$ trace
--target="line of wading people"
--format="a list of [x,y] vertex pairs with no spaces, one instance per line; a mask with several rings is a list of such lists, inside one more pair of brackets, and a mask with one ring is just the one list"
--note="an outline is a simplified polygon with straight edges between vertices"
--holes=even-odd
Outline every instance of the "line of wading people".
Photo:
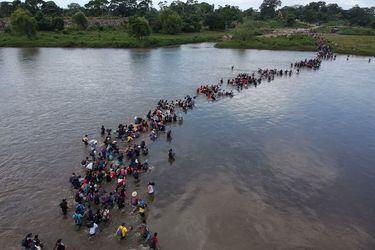
[[[179,110],[184,112],[194,107],[194,98],[188,95],[183,98],[171,101],[161,100],[157,103],[156,107],[148,112],[145,118],[135,117],[133,124],[119,124],[114,136],[111,129],[106,129],[103,125],[100,130],[103,140],[101,146],[96,139],[90,139],[86,134],[82,139],[83,143],[89,148],[89,155],[81,163],[82,175],[72,174],[69,180],[75,191],[75,202],[72,213],[72,217],[77,228],[88,226],[88,235],[91,239],[107,224],[111,223],[111,215],[114,210],[126,212],[137,217],[134,223],[120,223],[114,235],[120,240],[125,240],[130,232],[136,231],[141,243],[147,245],[152,249],[160,248],[157,232],[152,233],[147,224],[147,214],[148,204],[153,201],[155,193],[155,184],[152,180],[148,181],[143,195],[134,189],[130,191],[130,183],[140,186],[140,177],[152,169],[145,158],[148,154],[144,135],[147,134],[151,142],[156,141],[160,135],[165,134],[168,141],[172,139],[171,130],[167,130],[166,125],[183,121],[181,116],[175,111]],[[275,76],[291,76],[294,70],[261,69],[251,74],[242,73],[227,81],[227,85],[235,87],[239,90],[250,85],[256,86],[264,80],[272,81]],[[319,50],[315,58],[290,64],[296,69],[297,75],[300,68],[306,68],[319,69],[322,60],[332,60],[336,59],[323,37],[313,34]],[[233,98],[233,91],[222,90],[223,78],[217,85],[203,85],[197,88],[196,93],[205,95],[208,100],[214,101],[218,98],[228,96]],[[22,241],[22,246],[26,249],[33,249],[38,250],[43,248],[43,243],[36,234],[33,239],[31,232]],[[67,216],[69,208],[65,198],[59,203],[63,215]],[[66,249],[64,244],[60,238],[55,244],[54,249],[61,250]],[[168,159],[171,164],[175,159],[175,154],[171,148],[168,152]],[[120,148],[118,141],[125,143],[126,147]],[[138,139],[142,140],[139,144],[135,143]]]
[[[145,214],[147,207],[145,199],[140,197],[136,191],[132,192],[129,200],[127,193],[127,182],[129,178],[133,178],[135,183],[139,183],[140,175],[150,170],[147,159],[142,162],[142,156],[147,156],[148,152],[145,141],[141,141],[140,145],[136,144],[135,140],[148,131],[150,141],[156,141],[161,131],[167,133],[167,139],[171,139],[171,130],[166,132],[166,124],[181,121],[183,117],[177,116],[175,109],[179,107],[182,112],[194,107],[194,98],[189,96],[174,101],[160,100],[155,108],[149,111],[145,119],[136,116],[134,123],[127,125],[119,124],[116,139],[112,139],[111,130],[106,130],[102,125],[101,132],[105,137],[102,147],[97,147],[97,140],[89,140],[86,135],[82,141],[90,146],[90,154],[91,158],[87,157],[81,164],[86,171],[85,177],[72,175],[70,180],[73,186],[77,190],[75,195],[76,207],[73,217],[78,227],[82,226],[85,217],[89,228],[89,236],[93,237],[97,232],[100,223],[107,223],[110,219],[110,210],[116,206],[120,210],[126,208],[127,200],[131,208],[132,213],[138,213],[141,222],[138,226],[139,234],[145,242],[149,242],[151,248],[156,248],[158,244],[157,234],[152,235],[146,223],[146,218]],[[260,69],[255,73],[249,74],[241,73],[236,78],[227,80],[229,85],[236,86],[238,90],[251,84],[255,86],[261,83],[262,79],[273,80],[275,76],[292,76],[293,70]],[[332,58],[332,51],[321,43],[316,58],[295,63],[294,65],[298,73],[300,68],[304,67],[316,69],[320,67],[322,58]],[[222,90],[223,78],[218,85],[202,85],[196,90],[197,94],[205,94],[208,100],[213,101],[222,96],[233,96],[233,91]],[[134,229],[133,225],[122,224],[117,229],[116,236],[120,239],[126,238],[128,232]],[[115,181],[115,189],[111,192],[107,192],[103,187],[103,182],[111,183]],[[147,194],[153,197],[155,182],[149,181],[147,187]],[[120,150],[116,140],[127,141],[127,146],[124,150]],[[170,149],[167,156],[170,161],[174,161],[174,151]],[[92,211],[90,203],[103,208],[97,208],[96,213]],[[82,203],[89,203],[86,208]]]
[[[186,111],[194,107],[194,99],[188,95],[181,99],[171,101],[160,100],[155,108],[149,111],[146,118],[135,117],[133,125],[119,124],[114,136],[111,129],[106,129],[103,125],[100,130],[104,141],[99,147],[97,139],[90,139],[86,134],[82,139],[83,143],[89,147],[89,155],[81,162],[81,166],[84,171],[84,175],[72,174],[69,180],[75,190],[75,201],[73,217],[77,229],[87,225],[90,239],[98,233],[100,228],[105,226],[111,219],[111,213],[114,209],[139,216],[137,226],[126,223],[121,223],[115,233],[116,237],[121,240],[125,239],[130,231],[136,229],[140,238],[141,243],[147,244],[152,249],[158,248],[159,242],[156,232],[152,233],[146,223],[146,211],[148,207],[148,203],[153,201],[155,190],[155,185],[154,181],[149,181],[146,188],[147,198],[141,196],[138,192],[133,190],[130,195],[128,194],[129,182],[139,185],[142,174],[148,172],[150,168],[147,159],[142,159],[149,154],[144,137],[138,146],[136,139],[147,133],[150,141],[155,141],[162,134],[166,133],[166,140],[172,140],[171,130],[166,131],[166,124],[182,123],[182,116],[177,114],[176,110]],[[60,204],[63,214],[68,215],[68,202],[64,199]],[[175,154],[171,148],[168,152],[168,159],[171,164],[175,159]],[[122,150],[119,146],[118,140],[127,144]],[[110,191],[105,188],[109,185]]]
[[[331,49],[328,45],[324,37],[318,34],[310,34],[315,38],[318,51],[315,58],[302,60],[291,64],[291,69],[281,70],[283,69],[258,69],[257,71],[250,74],[246,73],[242,73],[238,74],[235,78],[227,80],[227,85],[235,87],[239,91],[246,88],[250,85],[257,87],[257,85],[261,84],[262,80],[266,80],[270,81],[275,79],[275,76],[292,76],[294,67],[296,74],[299,74],[301,68],[319,69],[321,64],[322,60],[336,60],[336,55],[334,55]],[[224,90],[222,89],[223,79],[221,79],[219,84],[209,85],[202,85],[197,88],[196,91],[197,94],[202,94],[206,96],[208,100],[213,101],[217,100],[220,97],[224,97],[226,96],[233,97],[233,91]],[[234,68],[232,65],[232,72]]]

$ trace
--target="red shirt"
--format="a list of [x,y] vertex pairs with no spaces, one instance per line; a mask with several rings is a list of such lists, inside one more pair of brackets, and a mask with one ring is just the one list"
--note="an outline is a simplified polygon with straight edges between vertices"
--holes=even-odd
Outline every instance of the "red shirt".
[[159,243],[159,241],[157,237],[153,236],[151,240],[152,244],[155,246],[157,246]]

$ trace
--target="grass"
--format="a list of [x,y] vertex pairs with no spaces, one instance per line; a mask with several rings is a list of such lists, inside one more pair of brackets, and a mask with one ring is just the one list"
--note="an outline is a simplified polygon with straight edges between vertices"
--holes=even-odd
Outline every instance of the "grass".
[[56,33],[54,32],[39,32],[35,38],[29,39],[23,36],[19,36],[7,33],[0,33],[0,47],[84,47],[101,48],[105,47],[122,48],[135,48],[158,47],[188,43],[208,42],[219,41],[225,33],[224,32],[204,31],[197,33],[187,33],[175,35],[158,34],[156,33],[142,40],[138,40],[135,38],[128,35],[125,31],[117,30],[111,30],[107,31],[68,31]]
[[316,49],[315,42],[313,38],[309,36],[301,35],[294,35],[290,36],[268,37],[254,37],[250,39],[246,40],[231,40],[222,42],[215,45],[220,48],[229,48],[250,49],[256,49],[279,50],[286,50],[309,51],[315,51]]
[[370,56],[375,56],[375,36],[352,35],[325,34],[326,39],[330,42],[333,47],[334,51],[338,53],[348,54],[352,54]]
[[371,36],[375,36],[375,29],[364,27],[360,27],[340,26],[333,26],[328,25],[324,26],[321,26],[316,29],[317,32],[326,33],[331,33],[331,30],[335,27],[339,28],[337,29],[339,30],[335,33],[337,34],[344,35],[360,35]]
[[[294,36],[264,37],[256,37],[246,40],[237,40],[235,39],[219,43],[215,46],[221,48],[256,49],[279,50],[313,51],[317,50],[312,37],[304,35],[292,35]],[[375,36],[351,35],[325,34],[326,38],[333,48],[334,53],[351,54],[369,56],[375,56]]]
[[[270,33],[271,31],[279,29],[291,29],[304,28],[308,28],[311,26],[307,24],[302,22],[296,22],[291,26],[287,26],[284,21],[280,19],[276,19],[264,20],[262,21],[260,20],[244,19],[242,25],[248,26],[252,26],[256,28],[259,33],[263,34]],[[238,29],[237,27],[235,30]]]
[[[268,22],[259,22],[248,20],[232,31],[232,39],[218,43],[216,46],[220,48],[258,49],[279,50],[315,51],[317,49],[314,40],[311,36],[300,34],[288,35],[290,36],[282,35],[275,37],[256,36],[265,33],[264,30],[268,27],[273,26]],[[319,26],[317,31],[323,32],[323,33],[331,45],[334,52],[339,53],[374,56],[375,54],[375,30],[373,29],[362,27],[353,27],[343,26],[339,28],[338,34],[330,34],[331,26]],[[278,29],[274,29],[275,31],[284,29]],[[347,35],[340,34],[340,32],[345,34]]]

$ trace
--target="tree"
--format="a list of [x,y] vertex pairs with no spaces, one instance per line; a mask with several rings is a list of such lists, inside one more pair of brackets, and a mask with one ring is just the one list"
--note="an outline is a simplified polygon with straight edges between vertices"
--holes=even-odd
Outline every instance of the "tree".
[[275,11],[278,6],[281,6],[281,0],[264,0],[260,7],[260,11],[262,18],[266,19],[268,18],[272,18],[276,16],[276,11]]
[[32,14],[34,14],[41,9],[42,4],[43,6],[44,1],[42,0],[25,0],[25,3],[24,3],[27,10]]
[[160,14],[160,18],[162,29],[163,32],[169,34],[175,34],[181,32],[182,26],[182,20],[180,16],[174,11],[168,8],[163,10],[162,10]]
[[327,7],[327,10],[328,14],[334,15],[341,14],[342,12],[342,8],[340,7],[336,4],[329,4],[325,7]]
[[137,10],[137,1],[135,0],[111,0],[111,2],[109,6],[110,11],[115,15],[118,16],[125,16],[127,17],[135,15],[135,14]]
[[74,10],[79,11],[81,8],[80,4],[76,3],[73,2],[73,3],[68,4],[67,6],[69,10]]
[[87,9],[89,17],[90,16],[102,16],[107,12],[109,1],[107,0],[92,0],[85,4],[85,8]]
[[41,11],[37,11],[39,12],[36,12],[35,17],[37,25],[38,30],[41,31],[51,31],[53,30],[52,23],[52,19],[49,17],[45,17]]
[[223,18],[226,27],[233,27],[233,22],[237,21],[241,21],[242,17],[242,13],[240,9],[238,7],[227,5],[224,6],[226,7],[221,7],[221,6],[217,9],[217,13]]
[[44,2],[41,7],[41,10],[44,15],[51,16],[60,16],[62,13],[62,9],[55,4],[55,2],[51,1],[46,1],[48,2]]
[[226,24],[224,19],[216,10],[215,12],[207,16],[205,20],[205,25],[207,25],[208,26],[210,30],[224,30]]
[[161,23],[159,18],[159,14],[158,10],[154,8],[150,8],[149,12],[146,14],[146,18],[148,19],[150,25],[153,32],[159,32],[161,29]]
[[243,11],[243,15],[246,17],[251,17],[255,16],[256,12],[253,8],[248,8],[250,9],[247,9]]
[[36,22],[34,18],[32,17],[28,11],[21,8],[18,9],[12,13],[11,18],[11,25],[13,30],[17,33],[21,35],[25,35],[29,38],[30,38],[36,35]]
[[136,37],[140,40],[144,38],[145,36],[149,36],[151,33],[151,29],[148,21],[143,17],[137,17],[135,18],[131,18],[129,21],[129,34]]
[[60,31],[64,29],[64,22],[63,18],[59,17],[56,17],[52,19],[52,26],[54,30]]
[[182,30],[184,32],[198,32],[200,31],[202,27],[199,16],[197,15],[190,15],[184,18],[183,17]]
[[149,12],[152,5],[152,1],[150,0],[142,0],[138,3],[137,8],[137,15],[144,16]]
[[72,16],[72,22],[78,26],[79,27],[83,29],[87,28],[88,24],[88,21],[86,16],[80,11],[76,13]]
[[65,13],[70,16],[71,16],[80,11],[84,11],[84,8],[82,7],[77,3],[71,3],[67,5],[68,9]]
[[288,14],[285,19],[286,25],[286,26],[291,27],[296,23],[295,19],[297,18],[292,14]]
[[14,10],[14,7],[12,3],[8,2],[0,2],[0,18],[3,17],[9,17]]
[[197,11],[196,11],[199,16],[203,19],[208,15],[213,13],[214,11],[214,6],[213,4],[211,5],[205,2],[200,2],[202,3],[198,3]]
[[372,20],[375,20],[374,14],[372,10],[368,8],[361,8],[357,5],[352,8],[346,11],[345,16],[349,21],[351,25],[357,25],[364,26],[371,25]]
[[168,2],[166,1],[160,1],[158,4],[158,5],[161,11],[162,10],[163,10],[167,8]]

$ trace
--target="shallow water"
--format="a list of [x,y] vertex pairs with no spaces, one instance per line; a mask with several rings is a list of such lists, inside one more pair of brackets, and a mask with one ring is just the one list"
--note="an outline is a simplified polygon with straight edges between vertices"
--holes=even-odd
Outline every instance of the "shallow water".
[[[338,56],[335,62],[324,62],[318,71],[304,70],[297,76],[279,78],[269,83],[265,82],[256,88],[250,88],[229,98],[214,103],[198,98],[195,109],[186,114],[183,125],[173,127],[173,139],[170,145],[162,138],[150,146],[150,158],[154,171],[143,178],[156,180],[157,196],[150,209],[149,222],[153,231],[158,231],[163,249],[224,249],[319,248],[373,249],[375,245],[375,157],[375,96],[374,63],[367,63],[367,58]],[[78,249],[95,249],[133,247],[137,245],[134,241],[118,242],[113,239],[113,233],[118,224],[128,219],[127,215],[120,215],[94,239],[89,241],[83,231],[76,232],[71,219],[62,219],[58,205],[61,198],[72,196],[68,180],[72,171],[79,172],[79,163],[85,154],[85,147],[79,142],[84,133],[97,137],[101,125],[115,128],[119,122],[131,121],[134,115],[145,114],[159,99],[172,98],[194,93],[195,88],[202,83],[215,83],[222,77],[231,77],[240,72],[247,72],[266,67],[288,69],[291,61],[313,57],[312,52],[295,52],[216,49],[210,43],[147,50],[133,49],[62,49],[48,48],[30,49],[0,48],[0,139],[0,242],[4,249],[18,249],[21,238],[28,232],[38,233],[50,246],[60,237],[68,246]],[[170,146],[174,148],[177,158],[173,165],[168,164],[166,155]],[[234,72],[230,71],[230,65],[235,65]]]

